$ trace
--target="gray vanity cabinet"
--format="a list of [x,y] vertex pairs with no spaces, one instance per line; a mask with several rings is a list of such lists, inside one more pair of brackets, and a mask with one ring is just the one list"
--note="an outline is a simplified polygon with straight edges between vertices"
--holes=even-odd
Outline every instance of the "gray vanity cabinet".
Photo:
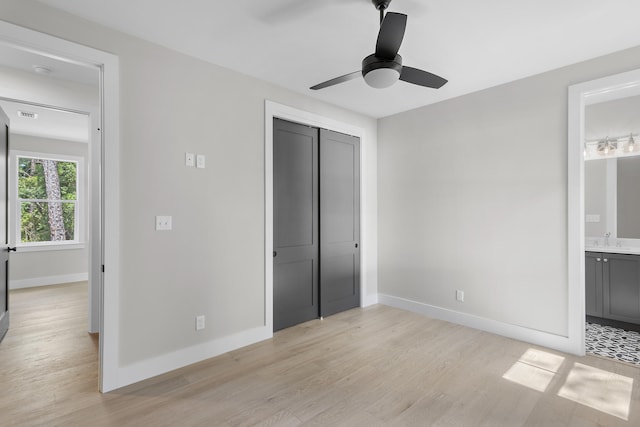
[[600,253],[586,252],[585,267],[585,284],[586,314],[590,316],[603,317],[603,297],[602,254]]
[[640,323],[640,256],[634,255],[612,254],[603,254],[603,317],[615,320],[633,323]]
[[640,255],[586,252],[585,265],[585,278],[586,314],[592,316],[635,324],[640,324]]

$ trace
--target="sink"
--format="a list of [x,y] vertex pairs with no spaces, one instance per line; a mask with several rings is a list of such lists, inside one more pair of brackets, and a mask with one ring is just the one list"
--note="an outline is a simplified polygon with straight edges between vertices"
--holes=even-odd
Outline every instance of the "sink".
[[600,246],[586,246],[584,250],[591,252],[619,253],[626,254],[636,254],[640,255],[640,248],[636,247],[622,247],[610,246],[606,247]]

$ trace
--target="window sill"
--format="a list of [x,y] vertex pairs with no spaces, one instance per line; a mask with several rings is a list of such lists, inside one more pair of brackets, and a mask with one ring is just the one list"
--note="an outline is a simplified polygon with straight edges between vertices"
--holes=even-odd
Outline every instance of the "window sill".
[[67,243],[45,244],[18,245],[16,244],[17,252],[25,252],[53,251],[62,250],[70,250],[85,249],[85,243],[79,243],[75,242],[73,243]]

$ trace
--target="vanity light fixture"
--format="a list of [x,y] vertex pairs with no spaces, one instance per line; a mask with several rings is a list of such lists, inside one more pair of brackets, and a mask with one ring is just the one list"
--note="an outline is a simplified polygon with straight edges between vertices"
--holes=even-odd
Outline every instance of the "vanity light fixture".
[[626,152],[633,152],[637,150],[638,149],[636,144],[632,133],[631,134],[630,132],[628,141],[625,145],[624,150]]
[[584,145],[584,153],[583,158],[586,160],[590,160],[602,157],[618,157],[635,156],[640,154],[640,143],[636,143],[635,139],[640,134],[631,132],[629,134],[616,136],[612,137],[608,136],[597,139],[585,140]]
[[617,139],[614,140],[607,137],[605,139],[598,142],[597,149],[598,154],[605,156],[610,154],[618,148]]

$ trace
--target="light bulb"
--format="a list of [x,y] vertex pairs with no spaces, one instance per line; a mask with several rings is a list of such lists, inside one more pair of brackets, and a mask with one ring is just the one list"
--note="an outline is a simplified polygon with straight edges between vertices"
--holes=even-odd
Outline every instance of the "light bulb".
[[629,139],[625,147],[625,151],[631,153],[629,152],[634,152],[636,149],[636,145],[632,132],[629,136]]
[[364,77],[365,82],[370,86],[376,88],[385,88],[390,86],[397,82],[399,78],[400,74],[396,69],[390,68],[380,68],[369,71]]

